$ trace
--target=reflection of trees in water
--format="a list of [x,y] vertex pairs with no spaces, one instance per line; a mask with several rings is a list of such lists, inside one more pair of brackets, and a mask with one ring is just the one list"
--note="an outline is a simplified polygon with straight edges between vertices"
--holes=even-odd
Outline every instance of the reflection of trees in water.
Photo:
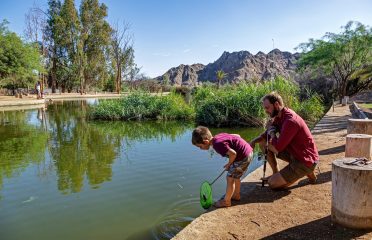
[[183,134],[188,130],[192,129],[193,125],[190,123],[185,122],[165,121],[160,121],[158,122],[95,122],[94,126],[101,131],[117,136],[121,137],[129,143],[131,141],[145,141],[150,139],[160,141],[166,138],[169,138],[173,141],[175,141],[177,137]]
[[193,124],[185,122],[166,121],[150,122],[123,122],[119,121],[113,122],[97,121],[91,124],[98,130],[103,133],[109,134],[119,139],[120,146],[126,149],[120,149],[127,161],[131,161],[130,160],[127,153],[130,149],[135,143],[140,142],[151,140],[161,141],[164,139],[169,138],[173,141],[175,141],[177,137],[182,135],[188,130],[192,129]]
[[65,193],[74,192],[79,192],[82,188],[85,177],[91,186],[95,188],[105,181],[110,181],[112,176],[112,164],[117,154],[117,150],[120,145],[120,140],[105,133],[99,132],[86,122],[85,117],[87,106],[83,100],[78,102],[69,102],[54,104],[49,107],[49,123],[51,134],[51,140],[49,146],[50,151],[55,163],[58,179],[58,189]]
[[[94,188],[106,181],[110,181],[112,177],[112,164],[120,152],[127,153],[128,148],[137,142],[152,140],[161,141],[167,137],[173,141],[192,127],[190,123],[174,122],[87,122],[86,115],[88,107],[85,101],[71,101],[69,102],[55,102],[48,106],[48,110],[38,108],[37,113],[30,111],[16,111],[0,113],[0,188],[4,177],[11,177],[25,169],[31,163],[38,164],[40,176],[45,176],[52,170],[56,170],[58,189],[64,193],[79,192],[82,188],[85,180]],[[32,125],[29,121],[34,113],[40,124]],[[46,146],[52,157],[48,163],[45,158]]]
[[38,127],[30,125],[28,121],[31,112],[15,111],[5,112],[0,113],[0,189],[4,178],[9,178],[20,173],[31,163],[35,163],[39,164],[45,160],[45,150],[48,136],[46,132],[38,130]]

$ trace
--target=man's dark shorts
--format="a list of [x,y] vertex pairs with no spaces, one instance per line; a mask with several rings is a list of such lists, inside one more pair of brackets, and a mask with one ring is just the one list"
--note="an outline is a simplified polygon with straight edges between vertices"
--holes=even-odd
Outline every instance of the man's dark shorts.
[[279,171],[281,175],[287,183],[292,183],[301,178],[307,175],[312,173],[315,169],[317,165],[317,163],[315,163],[310,167],[307,166],[301,162],[297,160],[287,152],[285,150],[284,152],[280,152],[277,156],[277,157],[286,161],[290,163],[289,164],[281,170]]
[[253,158],[253,151],[249,156],[240,161],[235,161],[231,164],[229,169],[228,170],[227,176],[236,179],[240,179],[247,169]]

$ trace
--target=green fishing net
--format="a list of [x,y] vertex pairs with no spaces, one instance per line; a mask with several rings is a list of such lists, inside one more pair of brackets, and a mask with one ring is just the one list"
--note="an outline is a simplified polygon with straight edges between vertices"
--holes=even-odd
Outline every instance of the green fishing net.
[[205,209],[207,209],[212,206],[213,201],[212,194],[212,188],[208,181],[204,181],[206,182],[203,182],[200,188],[200,200],[201,206]]

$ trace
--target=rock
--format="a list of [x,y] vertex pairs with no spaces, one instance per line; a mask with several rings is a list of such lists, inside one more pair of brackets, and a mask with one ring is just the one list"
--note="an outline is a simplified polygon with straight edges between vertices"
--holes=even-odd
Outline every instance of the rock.
[[299,59],[300,55],[297,53],[293,54],[289,52],[282,52],[278,49],[275,49],[267,54],[260,52],[254,55],[247,51],[242,51],[229,53],[225,51],[216,61],[207,65],[200,64],[186,65],[182,64],[169,70],[163,75],[156,78],[158,80],[162,81],[164,75],[168,75],[172,85],[180,86],[181,85],[188,85],[195,86],[202,82],[217,82],[216,71],[221,70],[225,72],[226,76],[222,83],[235,83],[247,80],[268,80],[280,75],[286,78],[296,79],[296,75],[295,71],[297,66],[296,66],[295,61]]

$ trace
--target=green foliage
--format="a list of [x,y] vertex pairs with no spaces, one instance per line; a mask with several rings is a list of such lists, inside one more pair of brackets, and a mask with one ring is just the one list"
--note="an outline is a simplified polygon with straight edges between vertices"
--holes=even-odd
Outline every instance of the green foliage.
[[162,119],[167,120],[180,119],[184,120],[193,119],[198,123],[210,126],[235,126],[239,125],[248,126],[261,126],[267,116],[262,107],[261,100],[263,96],[272,91],[277,91],[283,98],[285,105],[297,112],[306,120],[313,122],[318,120],[323,114],[324,109],[321,100],[319,96],[310,92],[304,98],[302,102],[299,101],[299,95],[300,91],[298,86],[282,78],[278,77],[274,81],[270,81],[260,84],[250,84],[226,85],[221,88],[207,85],[196,89],[193,96],[191,105],[186,104],[182,96],[174,92],[165,96],[152,96],[148,93],[142,92],[134,92],[124,97],[120,100],[110,100],[104,101],[93,108],[90,114],[92,118],[110,120],[132,120],[155,119]]
[[222,82],[222,80],[226,77],[226,73],[224,71],[220,70],[219,69],[216,73],[216,75],[218,82],[218,88],[221,86]]
[[81,2],[80,10],[81,28],[81,39],[84,51],[84,58],[86,61],[84,65],[84,83],[86,86],[95,85],[99,85],[101,80],[105,79],[107,62],[106,57],[107,52],[110,41],[111,27],[105,19],[107,16],[107,8],[105,4],[99,4],[98,0],[85,0]]
[[363,108],[367,108],[372,109],[372,103],[367,103],[369,104],[360,104],[360,107]]
[[170,84],[170,79],[168,74],[164,74],[163,77],[162,85],[163,84],[165,86],[169,86]]
[[324,106],[323,106],[321,98],[316,94],[314,94],[307,99],[301,102],[297,109],[296,110],[299,115],[310,123],[314,123],[320,119],[324,114]]
[[[316,40],[311,39],[306,43],[302,43],[297,47],[303,51],[303,53],[298,63],[300,71],[311,71],[316,77],[323,74],[334,79],[336,94],[341,98],[347,94],[354,94],[348,90],[348,82],[358,77],[356,73],[372,65],[372,31],[371,27],[362,24],[358,22],[350,22],[345,26],[343,28],[343,32],[338,34],[332,33],[328,33],[321,39]],[[355,87],[359,90],[362,90],[369,86],[366,81],[372,82],[372,78],[370,76],[366,79],[360,79],[359,86],[363,86],[361,88]]]
[[276,91],[281,95],[286,106],[291,108],[296,111],[302,110],[299,114],[305,118],[319,119],[323,112],[314,114],[305,107],[301,107],[303,103],[308,105],[315,104],[314,108],[318,110],[322,108],[322,104],[319,97],[315,97],[310,101],[299,102],[299,88],[294,84],[279,77],[273,81],[269,81],[262,84],[241,84],[234,86],[226,86],[220,89],[210,86],[202,87],[197,89],[193,99],[193,103],[196,113],[196,121],[200,124],[216,126],[220,127],[225,126],[243,125],[252,126],[262,126],[266,115],[261,104],[261,98],[268,93],[272,91]]
[[105,134],[117,137],[124,138],[127,144],[131,146],[131,142],[146,141],[150,139],[155,139],[159,141],[165,138],[170,138],[173,142],[179,136],[183,134],[188,130],[193,127],[192,123],[187,122],[171,121],[158,121],[136,122],[119,121],[108,124],[105,122],[99,121],[95,121],[93,124],[94,128]]
[[41,57],[38,51],[37,46],[23,42],[19,36],[15,33],[8,30],[7,26],[7,22],[5,20],[0,23],[0,86],[8,85],[15,88],[18,87],[24,87],[33,85],[36,81],[38,72],[43,72],[44,70],[41,64]]
[[45,150],[47,143],[48,135],[46,132],[38,131],[37,127],[27,124],[29,115],[24,112],[16,111],[2,113],[0,117],[0,157],[1,161],[0,174],[0,190],[2,187],[3,178],[9,178],[12,176],[19,174],[27,168],[30,164],[43,162],[45,155]]
[[81,42],[81,38],[80,34],[81,30],[81,25],[75,5],[73,0],[65,0],[61,8],[60,14],[56,16],[55,23],[55,37],[54,41],[60,50],[59,61],[64,66],[56,71],[59,82],[63,89],[67,89],[69,92],[75,87],[81,85],[81,83],[83,76],[84,57],[82,51],[83,51]]
[[183,120],[192,119],[194,116],[194,112],[191,106],[187,105],[182,97],[182,96],[172,93],[165,96],[152,96],[148,93],[140,92],[133,92],[119,100],[110,100],[104,101],[92,109],[91,116],[96,119],[115,120],[115,119],[130,120],[160,119],[167,120]]

